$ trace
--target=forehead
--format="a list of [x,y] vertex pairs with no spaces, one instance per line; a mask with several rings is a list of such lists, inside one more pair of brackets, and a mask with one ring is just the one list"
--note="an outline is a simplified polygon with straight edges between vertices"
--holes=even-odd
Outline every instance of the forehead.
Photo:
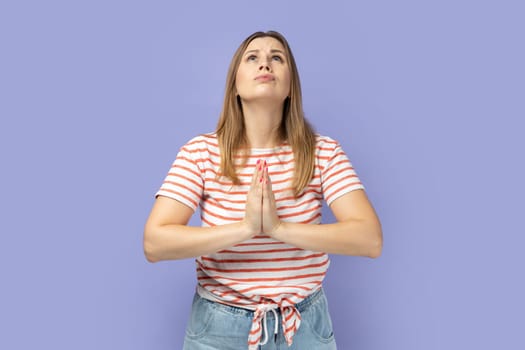
[[272,37],[261,37],[255,39],[250,42],[245,51],[246,52],[252,50],[259,50],[264,51],[279,50],[285,52],[285,49],[281,42],[276,39]]

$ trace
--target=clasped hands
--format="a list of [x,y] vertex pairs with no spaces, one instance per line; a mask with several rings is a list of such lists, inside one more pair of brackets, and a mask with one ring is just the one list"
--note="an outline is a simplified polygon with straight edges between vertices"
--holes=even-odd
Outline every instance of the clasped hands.
[[272,236],[280,225],[281,222],[277,214],[275,199],[270,178],[268,174],[268,166],[265,160],[258,159],[251,182],[250,188],[247,195],[245,217],[243,221],[249,231],[252,235],[265,234]]

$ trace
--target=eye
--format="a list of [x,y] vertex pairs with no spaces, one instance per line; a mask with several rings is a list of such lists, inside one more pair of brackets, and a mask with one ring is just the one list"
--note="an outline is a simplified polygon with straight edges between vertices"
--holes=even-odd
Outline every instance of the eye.
[[251,61],[255,61],[257,60],[257,56],[252,54],[252,55],[247,56],[246,60],[250,62]]
[[272,60],[279,62],[283,62],[284,61],[282,57],[278,55],[274,55],[273,57],[272,55]]

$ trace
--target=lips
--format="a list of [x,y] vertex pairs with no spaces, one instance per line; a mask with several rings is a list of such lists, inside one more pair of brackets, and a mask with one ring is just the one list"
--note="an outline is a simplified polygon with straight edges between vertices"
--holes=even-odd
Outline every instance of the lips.
[[264,74],[256,77],[255,80],[263,82],[273,81],[275,79],[273,75],[271,74]]

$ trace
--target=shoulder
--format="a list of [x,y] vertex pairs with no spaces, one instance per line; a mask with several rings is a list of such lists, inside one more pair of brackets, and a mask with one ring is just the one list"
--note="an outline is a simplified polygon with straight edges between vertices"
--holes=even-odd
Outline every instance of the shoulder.
[[201,134],[194,137],[184,144],[180,149],[193,152],[197,151],[204,152],[210,152],[215,153],[218,149],[218,144],[217,137],[215,133],[207,133],[205,134]]
[[328,151],[328,152],[333,151],[339,147],[340,147],[340,145],[338,141],[328,136],[316,134],[316,153],[320,153]]

